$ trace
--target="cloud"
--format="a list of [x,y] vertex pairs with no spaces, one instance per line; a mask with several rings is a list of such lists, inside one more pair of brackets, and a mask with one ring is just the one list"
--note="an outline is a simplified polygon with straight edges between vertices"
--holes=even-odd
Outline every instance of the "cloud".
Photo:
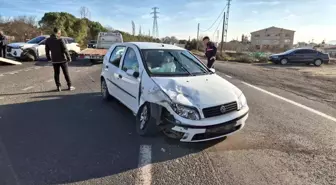
[[254,14],[258,14],[259,12],[255,10],[251,12]]
[[276,5],[280,4],[280,1],[269,1],[263,0],[265,1],[260,0],[262,1],[254,1],[246,3],[248,5]]

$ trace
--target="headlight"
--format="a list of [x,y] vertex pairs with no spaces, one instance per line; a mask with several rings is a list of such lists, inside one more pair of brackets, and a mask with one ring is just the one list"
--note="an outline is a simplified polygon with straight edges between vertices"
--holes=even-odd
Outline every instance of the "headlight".
[[272,58],[276,58],[275,59],[279,57],[277,56],[272,56]]
[[246,107],[247,102],[246,98],[243,93],[239,96],[238,101],[238,110],[242,109],[245,105]]
[[195,120],[199,120],[200,118],[199,114],[196,108],[193,108],[178,104],[174,103],[172,104],[171,105],[171,106],[174,111],[175,112],[180,116],[187,119]]

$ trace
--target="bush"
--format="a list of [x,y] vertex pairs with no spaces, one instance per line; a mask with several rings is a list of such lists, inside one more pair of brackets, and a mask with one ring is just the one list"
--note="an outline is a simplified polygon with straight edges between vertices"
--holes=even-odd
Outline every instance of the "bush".
[[255,58],[259,61],[257,62],[263,63],[267,63],[269,60],[270,59],[266,56],[259,56]]
[[253,63],[257,60],[253,57],[248,55],[240,55],[242,56],[238,56],[236,59],[237,62],[248,63]]

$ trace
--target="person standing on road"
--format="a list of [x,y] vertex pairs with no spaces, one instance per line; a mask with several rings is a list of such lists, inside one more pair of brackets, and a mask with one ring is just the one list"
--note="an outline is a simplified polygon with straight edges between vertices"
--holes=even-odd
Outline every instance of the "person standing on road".
[[[50,35],[50,37],[46,40],[45,45],[45,50],[48,61],[51,61],[53,65],[54,71],[54,79],[56,84],[57,90],[57,91],[61,91],[61,85],[59,76],[60,74],[60,69],[61,67],[68,86],[68,90],[73,90],[76,88],[72,86],[71,81],[69,74],[68,67],[68,62],[71,62],[71,58],[65,43],[64,42],[60,37],[61,36],[61,32],[58,28],[54,28],[54,33]],[[51,55],[50,57],[50,53],[51,51]]]
[[3,32],[3,31],[0,30],[0,57],[6,58],[6,47],[7,45],[6,40],[7,42],[6,37]]
[[207,67],[209,68],[213,67],[216,57],[217,49],[214,43],[210,41],[209,37],[207,36],[206,35],[203,39],[203,42],[206,49],[205,50],[205,55],[207,58]]

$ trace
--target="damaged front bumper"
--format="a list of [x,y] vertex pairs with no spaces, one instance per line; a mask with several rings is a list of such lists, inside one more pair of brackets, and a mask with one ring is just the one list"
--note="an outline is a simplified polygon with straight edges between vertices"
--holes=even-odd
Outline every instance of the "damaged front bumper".
[[[182,142],[199,142],[217,139],[230,135],[242,129],[243,128],[248,117],[248,112],[249,108],[245,107],[243,110],[235,112],[230,115],[226,115],[218,116],[220,118],[216,119],[219,123],[215,124],[191,125],[179,124],[169,119],[165,119],[166,124],[169,124],[171,132],[174,132],[175,137],[174,138],[178,139]],[[232,120],[233,115],[237,116]],[[219,120],[227,120],[223,122]],[[227,118],[231,118],[229,121]],[[204,122],[208,122],[205,119]]]

